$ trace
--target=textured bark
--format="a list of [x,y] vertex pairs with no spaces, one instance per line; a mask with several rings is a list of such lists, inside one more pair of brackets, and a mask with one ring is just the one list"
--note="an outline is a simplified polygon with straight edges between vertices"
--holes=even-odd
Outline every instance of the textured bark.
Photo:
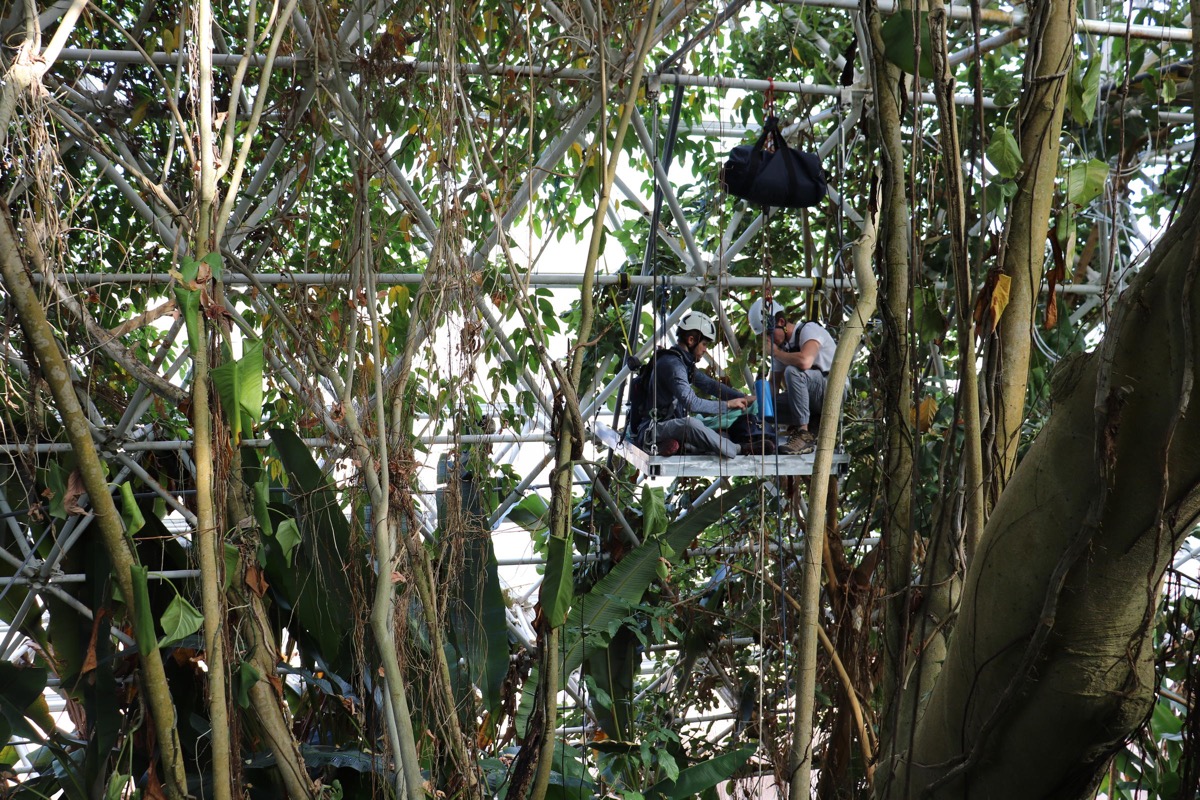
[[900,112],[901,71],[885,60],[880,18],[874,4],[870,4],[869,23],[875,107],[873,122],[880,143],[882,168],[880,293],[884,330],[880,350],[880,385],[883,396],[883,427],[886,437],[883,471],[884,625],[881,684],[883,693],[880,764],[876,778],[877,786],[889,783],[893,753],[906,751],[914,725],[916,686],[902,690],[909,663],[909,612],[914,553],[913,502],[914,443],[910,329],[909,324],[910,269],[909,234],[910,219]]
[[[945,177],[944,193],[947,201],[947,215],[958,319],[960,413],[964,422],[964,437],[962,457],[964,474],[962,490],[965,496],[965,522],[962,538],[967,557],[971,556],[982,532],[984,519],[983,490],[982,443],[976,357],[976,333],[972,311],[972,275],[967,252],[967,226],[957,116],[953,98],[955,83],[948,59],[946,34],[947,16],[945,5],[941,0],[931,0],[929,19],[936,102],[938,109],[942,172]],[[954,579],[951,575],[937,575],[937,582]]]
[[[201,575],[201,595],[204,620],[203,633],[208,674],[208,705],[212,736],[212,789],[215,800],[231,800],[233,793],[233,763],[224,643],[226,619],[222,576],[223,550],[215,490],[212,416],[209,381],[210,366],[208,354],[205,315],[198,313],[198,341],[191,341],[193,364],[192,396],[193,454],[196,471],[197,527],[195,541]],[[197,231],[194,252],[199,259],[212,251],[212,217],[216,195],[215,166],[213,156],[212,16],[210,0],[198,0],[196,7],[199,94],[200,98],[197,116],[200,164],[196,173]]]
[[[67,364],[61,353],[42,306],[34,291],[20,253],[20,244],[7,206],[0,200],[0,275],[29,342],[41,365],[42,375],[48,383],[95,513],[95,517],[113,568],[114,576],[125,598],[135,598],[130,571],[138,562],[127,541],[119,514],[116,509],[90,429],[71,380]],[[156,642],[138,641],[142,688],[157,732],[157,741],[164,766],[166,790],[171,800],[187,797],[186,775],[172,698]]]
[[1021,94],[1016,135],[1021,148],[1023,167],[1017,178],[1017,192],[1009,208],[1003,248],[1002,272],[1011,278],[1009,303],[1000,320],[999,355],[991,382],[995,437],[988,471],[992,498],[997,497],[1014,470],[1025,413],[1029,366],[1037,298],[1044,275],[1046,241],[1058,167],[1062,122],[1073,59],[1076,6],[1075,0],[1037,0],[1028,4],[1029,50],[1024,90]]
[[[789,797],[793,800],[805,800],[811,796],[814,712],[817,664],[818,631],[823,607],[820,599],[823,552],[826,541],[827,505],[831,481],[822,478],[831,473],[833,453],[838,432],[836,425],[823,425],[818,432],[809,502],[803,566],[803,582],[800,602],[806,613],[802,621],[797,651],[796,706],[790,764]],[[853,261],[859,295],[856,306],[841,333],[829,373],[828,389],[824,402],[826,408],[840,410],[850,366],[870,320],[876,312],[877,286],[872,267],[877,235],[874,215],[869,213],[864,222],[862,234],[854,244]]]
[[1200,412],[1190,392],[1196,352],[1200,352],[1196,250],[1200,205],[1194,192],[1171,230],[1120,302],[1108,336],[1097,353],[1063,362],[1054,378],[1052,415],[1000,498],[967,576],[959,620],[941,675],[919,726],[911,761],[912,784],[935,798],[1089,797],[1109,758],[1152,708],[1154,691],[1152,627],[1160,581],[1180,540],[1195,525],[1200,509]]

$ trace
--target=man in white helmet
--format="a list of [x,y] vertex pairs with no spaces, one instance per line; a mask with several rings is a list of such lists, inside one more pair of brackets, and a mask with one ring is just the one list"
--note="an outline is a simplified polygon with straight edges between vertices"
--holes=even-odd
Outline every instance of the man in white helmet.
[[[716,337],[716,327],[711,318],[701,312],[690,311],[683,316],[676,330],[676,344],[670,349],[659,351],[648,389],[650,412],[637,431],[637,438],[644,447],[656,447],[662,455],[672,455],[682,445],[685,453],[718,454],[724,457],[761,453],[764,446],[761,440],[740,445],[706,426],[701,420],[690,415],[715,415],[728,410],[748,409],[753,399],[697,370],[696,365],[701,360]],[[697,390],[718,399],[704,399],[696,394]]]
[[788,321],[785,313],[772,302],[759,299],[752,304],[749,314],[749,325],[755,335],[769,334],[768,351],[773,358],[772,375],[775,385],[782,388],[782,393],[777,399],[777,408],[781,409],[780,420],[792,423],[793,431],[787,442],[778,449],[784,454],[804,454],[815,450],[815,436],[810,428],[815,418],[820,416],[827,385],[827,380],[836,349],[836,342],[823,325],[812,321],[800,324]]

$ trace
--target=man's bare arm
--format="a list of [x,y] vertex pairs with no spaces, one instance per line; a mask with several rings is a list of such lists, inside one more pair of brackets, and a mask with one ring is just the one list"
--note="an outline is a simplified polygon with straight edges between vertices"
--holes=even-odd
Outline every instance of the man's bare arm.
[[788,352],[781,349],[772,344],[772,356],[785,366],[793,366],[803,370],[811,369],[820,350],[820,343],[813,338],[804,343],[800,351],[796,352]]

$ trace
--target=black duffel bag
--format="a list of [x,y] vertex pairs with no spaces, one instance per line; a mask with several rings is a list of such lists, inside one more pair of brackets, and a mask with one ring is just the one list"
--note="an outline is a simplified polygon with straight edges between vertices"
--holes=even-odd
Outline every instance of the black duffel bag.
[[[786,144],[776,117],[770,116],[765,121],[761,135],[755,144],[738,146],[732,150],[721,174],[722,187],[730,194],[758,204],[775,207],[790,208],[810,207],[817,204],[825,197],[827,190],[826,174],[815,155],[795,150]],[[774,142],[774,152],[765,148],[769,137]]]

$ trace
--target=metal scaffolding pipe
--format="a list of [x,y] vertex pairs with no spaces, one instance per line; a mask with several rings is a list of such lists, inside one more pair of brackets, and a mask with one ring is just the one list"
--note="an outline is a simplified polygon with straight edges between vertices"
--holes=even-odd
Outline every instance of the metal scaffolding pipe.
[[[723,288],[754,289],[763,286],[764,277],[698,277],[690,275],[669,275],[645,276],[626,274],[610,274],[595,276],[596,284],[607,286],[641,286],[671,288],[707,288],[718,284]],[[238,274],[226,274],[223,280],[227,286],[251,285],[253,281],[263,284],[291,284],[303,286],[349,285],[352,278],[347,274],[298,273],[294,274],[262,273],[249,277]],[[172,279],[165,273],[130,274],[88,273],[62,273],[57,277],[64,283],[85,286],[112,284],[168,284]],[[776,288],[852,291],[857,287],[853,279],[838,277],[826,279],[803,277],[773,277],[769,281]],[[579,288],[583,274],[533,272],[520,277],[523,285],[550,288]],[[424,273],[381,273],[375,277],[378,285],[418,285],[426,279]],[[1085,284],[1058,285],[1057,291],[1067,294],[1099,294],[1102,288]],[[515,279],[507,273],[496,276],[504,283],[512,283]],[[948,288],[946,282],[937,282],[933,288],[940,290]],[[34,282],[39,283],[43,279],[34,274]]]
[[[502,433],[498,434],[470,434],[454,435],[450,434],[415,437],[424,444],[437,445],[516,443],[534,443],[551,444],[554,440],[552,436],[546,433],[511,434]],[[106,456],[113,456],[120,452],[170,451],[192,449],[191,441],[175,440],[152,441],[154,442],[105,443],[102,453]],[[8,443],[0,445],[0,454],[45,454],[71,452],[72,446],[68,443],[47,443],[29,444]],[[340,447],[340,442],[330,438],[304,438],[303,443],[308,447]],[[269,447],[274,443],[269,439],[243,439],[241,445],[262,450]]]

